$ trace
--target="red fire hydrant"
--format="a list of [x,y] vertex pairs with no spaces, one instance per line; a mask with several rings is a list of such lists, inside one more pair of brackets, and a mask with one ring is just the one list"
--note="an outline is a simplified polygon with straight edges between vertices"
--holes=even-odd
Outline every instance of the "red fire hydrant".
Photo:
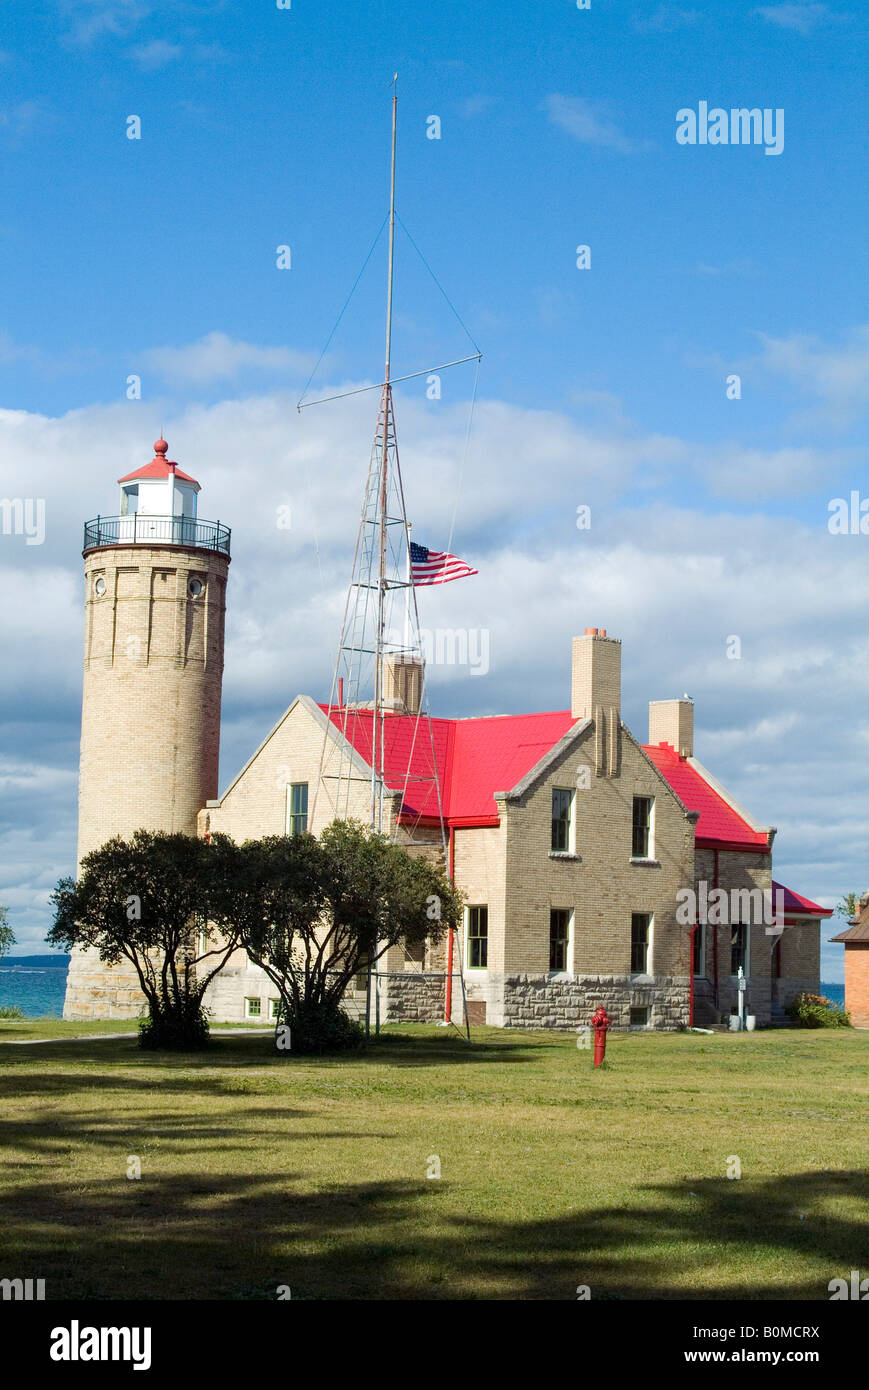
[[598,1068],[604,1061],[606,1046],[606,1038],[607,1032],[611,1026],[611,1021],[603,1005],[600,1005],[590,1019],[595,1032],[593,1065]]

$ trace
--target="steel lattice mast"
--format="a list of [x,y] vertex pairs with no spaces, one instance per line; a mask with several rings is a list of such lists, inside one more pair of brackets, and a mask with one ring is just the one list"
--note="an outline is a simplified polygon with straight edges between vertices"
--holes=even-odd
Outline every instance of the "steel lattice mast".
[[387,786],[387,721],[392,704],[385,692],[386,660],[391,657],[417,663],[422,674],[424,662],[410,559],[409,534],[396,434],[391,371],[393,286],[394,275],[397,90],[393,82],[385,362],[379,407],[329,707],[346,739],[335,755],[329,757],[330,732],[326,734],[317,796],[323,784],[336,818],[348,818],[353,786],[360,787],[363,772],[351,749],[365,748],[364,761],[370,764],[369,824],[372,832],[382,832],[386,822],[385,802],[390,793],[399,793],[397,812],[411,787],[436,819],[445,861],[446,844],[439,779],[424,681],[420,709],[415,721],[401,785]]

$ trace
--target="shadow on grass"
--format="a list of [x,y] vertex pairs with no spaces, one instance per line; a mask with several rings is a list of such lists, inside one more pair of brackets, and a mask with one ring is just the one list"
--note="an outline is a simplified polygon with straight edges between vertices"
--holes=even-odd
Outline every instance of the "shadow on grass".
[[316,1055],[277,1050],[273,1035],[246,1035],[241,1032],[211,1038],[203,1050],[188,1052],[140,1049],[137,1039],[112,1037],[78,1041],[63,1037],[25,1047],[14,1047],[0,1053],[6,1076],[16,1069],[31,1069],[34,1062],[74,1061],[82,1066],[102,1067],[107,1063],[139,1064],[168,1070],[225,1068],[269,1064],[290,1069],[293,1065],[313,1062],[338,1067],[389,1064],[399,1066],[479,1065],[490,1062],[525,1062],[552,1048],[553,1041],[527,1039],[519,1035],[485,1036],[469,1043],[453,1029],[442,1033],[413,1035],[383,1033],[356,1051]]
[[[827,1281],[866,1264],[865,1225],[833,1215],[816,1216],[812,1204],[836,1195],[865,1203],[869,1195],[867,1174],[851,1171],[832,1173],[802,1172],[754,1183],[713,1180],[640,1189],[631,1202],[534,1221],[470,1220],[445,1209],[456,1195],[444,1181],[337,1184],[318,1192],[293,1190],[293,1175],[182,1175],[90,1182],[83,1187],[41,1182],[20,1186],[0,1200],[4,1274],[47,1279],[47,1298],[150,1298],[197,1299],[275,1298],[278,1285],[289,1285],[294,1299],[575,1299],[577,1285],[589,1284],[593,1299],[827,1299]],[[822,1273],[800,1270],[807,1260],[819,1261]]]

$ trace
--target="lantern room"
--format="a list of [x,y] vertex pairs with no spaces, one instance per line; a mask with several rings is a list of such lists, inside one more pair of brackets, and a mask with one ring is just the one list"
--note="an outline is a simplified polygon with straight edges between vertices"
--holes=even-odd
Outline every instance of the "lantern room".
[[120,479],[121,494],[120,515],[124,517],[136,514],[140,517],[181,517],[195,520],[200,487],[197,481],[182,471],[175,462],[167,459],[168,445],[162,438],[155,442],[155,457],[146,465]]

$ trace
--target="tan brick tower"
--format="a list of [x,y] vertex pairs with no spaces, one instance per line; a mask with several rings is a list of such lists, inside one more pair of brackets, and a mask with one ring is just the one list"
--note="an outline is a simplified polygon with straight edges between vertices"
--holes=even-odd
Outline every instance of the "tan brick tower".
[[[199,484],[166,457],[168,445],[160,439],[152,462],[121,479],[120,516],[97,518],[85,525],[85,638],[79,794],[78,860],[116,834],[127,837],[139,828],[195,833],[197,812],[217,795],[225,605],[230,533],[226,526],[196,519]],[[74,953],[70,964],[63,1017],[136,1017],[143,1000],[132,967],[106,967],[91,951]]]

